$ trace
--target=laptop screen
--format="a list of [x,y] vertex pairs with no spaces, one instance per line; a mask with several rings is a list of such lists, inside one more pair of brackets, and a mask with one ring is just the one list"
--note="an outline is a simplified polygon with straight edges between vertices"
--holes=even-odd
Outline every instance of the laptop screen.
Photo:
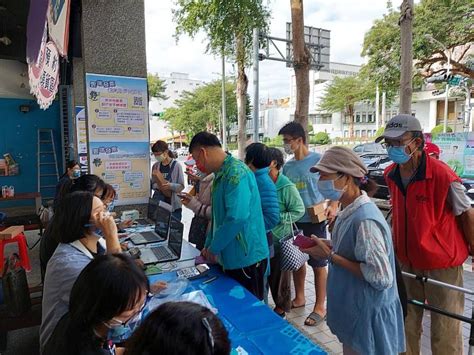
[[170,223],[169,237],[168,244],[169,248],[178,256],[182,255],[181,254],[181,249],[183,237],[183,232],[184,227],[182,223],[177,219],[175,217],[171,216]]
[[168,238],[167,237],[168,228],[171,215],[171,212],[165,208],[161,206],[157,206],[156,216],[155,231],[158,235],[164,239]]

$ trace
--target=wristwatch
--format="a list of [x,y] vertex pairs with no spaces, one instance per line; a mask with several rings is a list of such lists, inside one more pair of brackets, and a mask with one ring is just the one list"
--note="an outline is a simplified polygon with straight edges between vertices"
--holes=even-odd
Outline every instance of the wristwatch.
[[328,261],[330,264],[334,264],[333,262],[333,258],[335,254],[336,256],[336,252],[332,250],[331,251],[328,257]]

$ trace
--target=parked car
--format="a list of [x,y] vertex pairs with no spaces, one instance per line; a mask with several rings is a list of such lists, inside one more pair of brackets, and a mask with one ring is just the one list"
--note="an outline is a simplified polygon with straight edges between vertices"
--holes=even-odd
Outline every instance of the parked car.
[[[376,182],[379,187],[374,196],[376,198],[389,200],[390,198],[389,192],[384,176],[384,171],[392,162],[389,158],[387,154],[362,154],[361,158],[368,168],[368,177],[372,179]],[[462,183],[466,189],[466,194],[470,201],[472,206],[474,207],[474,179],[462,178]]]
[[353,150],[356,154],[361,155],[370,153],[375,154],[386,154],[387,152],[385,148],[379,143],[363,143],[365,144],[361,144],[354,146]]

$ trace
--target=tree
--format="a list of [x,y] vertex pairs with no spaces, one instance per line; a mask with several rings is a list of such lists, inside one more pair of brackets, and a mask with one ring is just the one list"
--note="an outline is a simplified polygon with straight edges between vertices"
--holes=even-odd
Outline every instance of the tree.
[[164,93],[166,89],[166,85],[164,81],[165,80],[160,79],[158,75],[159,74],[155,74],[149,73],[147,75],[148,90],[150,97],[154,97],[158,99],[165,100],[169,99],[168,98]]
[[331,142],[331,140],[329,136],[326,132],[318,132],[315,136],[311,138],[310,143],[319,145],[323,145],[330,144]]
[[310,91],[309,78],[309,73],[311,58],[310,52],[305,44],[304,27],[304,21],[303,0],[290,0],[291,6],[292,32],[293,64],[295,73],[296,87],[296,105],[295,109],[294,120],[302,125],[305,129],[307,135],[309,104],[309,95]]
[[[415,16],[413,20],[413,58],[415,64],[413,70],[414,80],[420,79],[445,72],[448,55],[438,43],[429,39],[429,35],[446,46],[451,54],[451,73],[474,78],[474,66],[469,65],[469,59],[474,47],[474,32],[472,28],[472,2],[468,0],[422,0],[414,6]],[[387,91],[387,100],[391,101],[398,92],[400,80],[400,31],[398,25],[400,17],[400,12],[395,10],[389,5],[388,12],[380,19],[376,20],[371,28],[365,35],[362,52],[362,56],[369,57],[361,72],[362,76],[380,84],[382,91]]]
[[245,70],[246,65],[250,65],[253,39],[253,29],[258,28],[261,33],[267,33],[270,13],[267,7],[263,5],[261,0],[235,0],[231,1],[213,0],[176,0],[177,7],[173,12],[176,25],[176,37],[186,34],[193,38],[200,31],[204,32],[208,40],[206,52],[214,55],[230,57],[237,63],[237,78],[236,97],[239,129],[238,138],[238,151],[239,158],[243,159],[246,142],[246,129],[247,117],[246,113],[248,80]]
[[358,76],[350,76],[348,77],[336,77],[333,82],[326,87],[320,106],[321,109],[332,113],[337,112],[342,112],[344,116],[349,118],[349,136],[353,138],[354,132],[354,107],[356,103],[368,97],[369,93],[374,91],[373,84],[370,82],[364,80]]
[[413,33],[412,29],[413,9],[413,0],[403,0],[401,7],[401,14],[399,23],[400,27],[400,35],[401,39],[400,43],[401,51],[400,68],[401,66],[400,85],[400,113],[407,114],[411,114],[412,88],[413,51],[412,39]]
[[[436,126],[431,130],[432,137],[433,139],[437,137],[440,134],[444,132],[444,126],[445,125],[441,124]],[[453,132],[452,128],[448,126],[446,131],[447,133],[451,133]]]
[[[221,125],[222,120],[221,111],[222,100],[221,93],[221,81],[218,80],[202,86],[191,92],[183,92],[180,99],[176,101],[176,107],[167,109],[164,114],[164,120],[168,122],[171,130],[182,132],[190,139],[197,133],[205,130],[216,134],[219,136],[223,128]],[[235,85],[233,81],[227,81],[225,86],[226,100],[227,124],[226,129],[229,131],[232,124],[237,121],[237,108],[235,92]],[[247,112],[251,111],[247,106]]]

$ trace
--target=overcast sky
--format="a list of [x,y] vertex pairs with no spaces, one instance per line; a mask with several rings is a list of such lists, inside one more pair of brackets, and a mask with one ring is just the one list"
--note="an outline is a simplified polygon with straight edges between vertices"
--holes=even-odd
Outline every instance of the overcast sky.
[[[193,40],[184,36],[177,43],[173,37],[175,29],[171,11],[174,1],[170,0],[145,0],[147,55],[147,64],[149,72],[157,73],[161,76],[166,76],[173,71],[189,73],[192,78],[210,81],[219,78],[218,73],[221,67],[220,59],[204,54],[206,43],[203,33]],[[305,25],[327,29],[331,31],[331,61],[352,64],[362,64],[363,60],[360,55],[365,31],[369,30],[374,20],[382,17],[386,10],[386,0],[334,0],[330,1],[306,0],[304,4],[305,8]],[[289,86],[290,70],[283,63],[263,60],[260,64],[260,98],[275,98],[289,96]],[[285,23],[290,21],[290,0],[270,0],[268,3],[272,13],[270,32],[272,36],[285,37]],[[226,67],[228,72],[232,72],[232,66],[229,62]],[[401,5],[401,1],[393,1],[395,6]],[[251,67],[247,71],[250,78]]]

